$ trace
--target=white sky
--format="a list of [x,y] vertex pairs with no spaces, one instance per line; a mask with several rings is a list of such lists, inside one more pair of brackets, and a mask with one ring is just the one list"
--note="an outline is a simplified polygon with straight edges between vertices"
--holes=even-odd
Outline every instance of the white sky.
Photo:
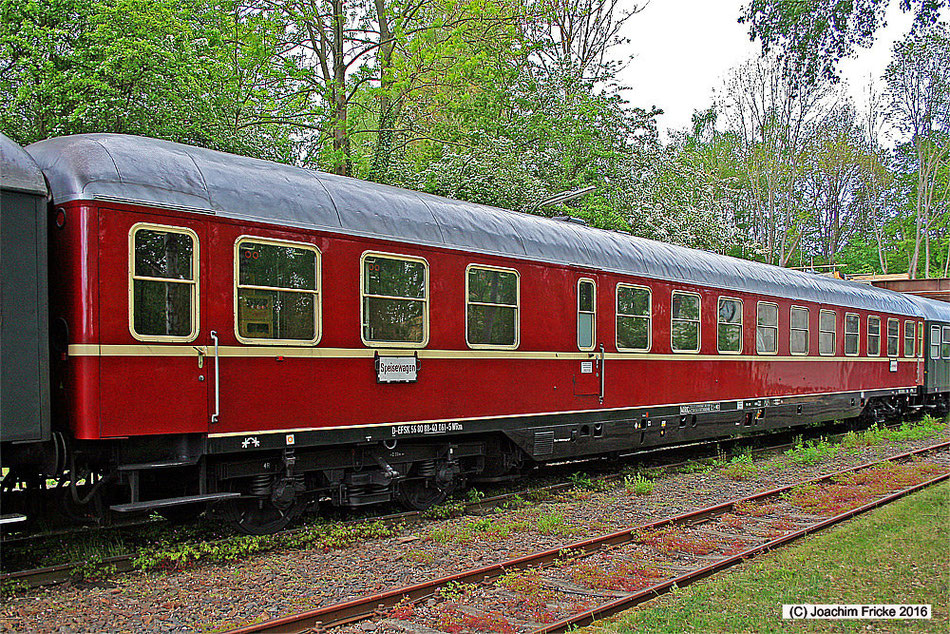
[[[669,131],[689,127],[694,110],[707,108],[712,102],[714,89],[719,88],[727,70],[760,53],[760,45],[749,41],[747,26],[737,22],[745,0],[651,0],[650,4],[626,24],[624,34],[631,42],[614,50],[615,57],[631,60],[620,75],[621,82],[631,88],[624,94],[633,106],[647,107],[654,105],[665,111],[658,119],[662,137]],[[845,60],[839,67],[842,80],[847,82],[848,92],[858,109],[863,107],[863,95],[869,74],[880,78],[889,60],[891,45],[909,30],[913,15],[901,13],[898,0],[891,0],[888,12],[887,26],[879,31],[872,49],[858,49],[856,59]]]

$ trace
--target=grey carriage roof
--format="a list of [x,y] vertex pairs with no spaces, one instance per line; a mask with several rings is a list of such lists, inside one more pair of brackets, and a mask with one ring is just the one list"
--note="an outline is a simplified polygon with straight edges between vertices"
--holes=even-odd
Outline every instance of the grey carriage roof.
[[42,173],[30,155],[12,140],[0,133],[0,188],[7,190],[17,191],[46,196],[47,192],[46,183]]
[[335,175],[151,138],[109,134],[90,134],[50,139],[26,148],[46,174],[56,203],[74,200],[115,200],[191,210],[226,217],[391,239],[476,252],[588,267],[652,278],[887,312],[918,315],[918,307],[903,295],[865,285],[831,279],[546,218],[454,200]]
[[914,295],[907,295],[908,299],[918,306],[920,312],[925,319],[929,321],[933,321],[950,322],[950,303]]

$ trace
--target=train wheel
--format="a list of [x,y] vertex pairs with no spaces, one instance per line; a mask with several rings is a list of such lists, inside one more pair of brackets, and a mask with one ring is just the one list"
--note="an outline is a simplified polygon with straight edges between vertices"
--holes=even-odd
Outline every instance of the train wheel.
[[270,500],[262,499],[239,499],[226,502],[224,506],[224,514],[226,519],[236,531],[251,535],[264,535],[274,533],[282,530],[301,514],[307,505],[298,499],[285,508],[280,508],[274,505]]
[[423,511],[444,502],[451,492],[451,487],[442,487],[433,479],[414,479],[402,482],[399,486],[398,495],[399,501],[410,510]]

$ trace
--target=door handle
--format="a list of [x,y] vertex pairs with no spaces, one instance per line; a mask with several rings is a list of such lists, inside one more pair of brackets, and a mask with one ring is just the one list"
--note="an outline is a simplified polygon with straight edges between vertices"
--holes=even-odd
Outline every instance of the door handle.
[[218,423],[220,412],[220,385],[219,362],[219,340],[216,331],[211,331],[210,336],[214,343],[214,412],[211,417],[211,424]]

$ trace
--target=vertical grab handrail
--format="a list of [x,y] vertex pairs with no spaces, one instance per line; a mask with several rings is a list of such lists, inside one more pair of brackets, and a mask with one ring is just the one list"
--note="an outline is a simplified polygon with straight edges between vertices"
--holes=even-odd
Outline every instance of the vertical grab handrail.
[[599,344],[600,350],[600,388],[599,401],[602,405],[604,401],[605,381],[605,351],[603,343]]
[[211,417],[211,424],[217,423],[220,415],[220,401],[219,346],[219,340],[216,331],[211,330],[210,336],[214,342],[214,412]]

